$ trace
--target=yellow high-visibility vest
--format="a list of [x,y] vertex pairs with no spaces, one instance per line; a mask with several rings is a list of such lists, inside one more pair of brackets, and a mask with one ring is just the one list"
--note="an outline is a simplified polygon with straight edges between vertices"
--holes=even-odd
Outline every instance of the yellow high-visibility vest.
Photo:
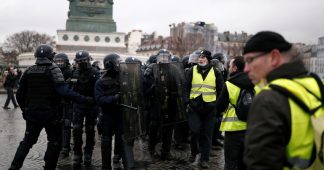
[[190,99],[193,99],[201,95],[202,95],[203,101],[206,102],[211,102],[216,101],[216,78],[213,67],[212,67],[208,73],[204,81],[203,78],[201,74],[199,73],[198,72],[197,65],[193,67],[193,71],[192,84],[190,95]]
[[220,131],[237,131],[246,130],[247,126],[246,122],[244,121],[239,120],[236,114],[235,109],[232,104],[237,104],[237,102],[241,89],[237,86],[228,81],[227,80],[226,84],[228,91],[229,95],[229,99],[230,103],[226,111],[223,115],[222,122],[221,121]]
[[[309,113],[307,113],[290,98],[288,98],[290,108],[291,120],[291,136],[288,144],[286,147],[286,153],[287,161],[296,168],[305,169],[309,166],[311,159],[313,149],[314,145],[314,130],[311,121],[311,117]],[[288,79],[277,79],[269,83],[263,90],[267,89],[271,89],[270,84],[281,86],[293,94],[311,109],[314,109],[323,104],[314,96],[311,93],[315,94],[318,98],[322,98],[318,85],[316,81],[313,77],[305,77],[303,78],[296,78],[292,80]],[[321,106],[320,111],[324,114],[324,108]],[[283,169],[289,169],[287,166]],[[309,90],[310,92],[306,91]]]

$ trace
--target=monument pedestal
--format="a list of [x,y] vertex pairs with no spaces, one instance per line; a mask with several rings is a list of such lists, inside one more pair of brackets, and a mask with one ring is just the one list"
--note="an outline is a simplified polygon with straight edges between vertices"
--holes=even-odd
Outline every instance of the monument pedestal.
[[[127,48],[125,44],[125,39],[126,33],[120,33],[114,32],[116,33],[84,32],[69,31],[61,30],[57,31],[58,36],[58,40],[56,46],[57,52],[72,53],[72,54],[80,50],[84,50],[88,51],[94,60],[101,60],[103,55],[114,52],[117,53],[127,53]],[[74,56],[69,56],[70,59],[73,59]]]
[[74,51],[83,50],[101,52],[108,52],[110,51],[126,53],[125,37],[127,35],[124,33],[111,33],[89,32],[80,32],[72,31],[58,30],[57,32],[58,36],[58,40],[56,45],[56,49],[59,51]]

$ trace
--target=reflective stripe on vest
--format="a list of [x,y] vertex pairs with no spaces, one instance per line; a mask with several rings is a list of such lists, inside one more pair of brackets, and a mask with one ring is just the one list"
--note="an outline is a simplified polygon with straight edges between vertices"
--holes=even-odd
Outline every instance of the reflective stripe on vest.
[[197,66],[194,66],[193,69],[192,85],[190,95],[190,99],[193,99],[201,95],[202,95],[203,101],[206,102],[211,102],[216,101],[216,78],[213,67],[211,68],[206,77],[204,81],[203,78],[201,74],[199,73],[198,72]]
[[[308,167],[310,163],[313,149],[314,145],[314,132],[309,113],[305,113],[291,98],[288,99],[291,113],[291,136],[288,144],[286,147],[286,153],[287,161],[295,168],[299,168],[304,169]],[[314,78],[310,77],[305,78],[300,78],[291,80],[287,79],[278,79],[269,83],[272,84],[277,85],[282,87],[289,91],[306,104],[308,108],[313,109],[321,105],[320,101],[307,91],[308,90],[320,98],[321,97],[319,88]],[[269,85],[264,89],[270,89]],[[286,167],[285,169],[290,169]]]
[[229,95],[229,100],[230,102],[228,107],[226,111],[223,115],[222,122],[221,121],[220,131],[235,131],[246,130],[246,122],[239,120],[236,114],[235,109],[232,105],[231,103],[236,104],[241,90],[240,88],[228,81],[227,80],[226,84]]

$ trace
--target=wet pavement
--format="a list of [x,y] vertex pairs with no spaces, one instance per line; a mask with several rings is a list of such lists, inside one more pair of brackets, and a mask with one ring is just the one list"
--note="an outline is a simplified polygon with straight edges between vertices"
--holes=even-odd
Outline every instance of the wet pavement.
[[[0,111],[0,170],[8,169],[18,146],[23,137],[25,129],[25,122],[22,118],[21,111],[18,107],[17,109],[4,110],[1,106]],[[184,169],[184,170],[199,169],[197,162],[191,164],[187,162],[190,155],[189,144],[184,150],[178,150],[173,147],[171,153],[172,157],[172,161],[162,161],[157,157],[152,159],[148,153],[147,142],[142,140],[136,140],[134,147],[134,155],[136,168],[142,170],[148,169],[152,170],[165,169],[177,170]],[[37,142],[29,152],[24,163],[23,170],[29,170],[42,169],[44,163],[43,159],[47,144],[45,131],[43,130]],[[74,169],[81,170],[97,170],[101,169],[100,141],[97,136],[96,146],[93,153],[92,166],[88,167],[71,167],[71,157],[60,159],[56,170],[70,170]],[[210,169],[217,170],[222,170],[224,165],[223,149],[219,148],[214,148],[211,152],[210,163],[209,161]],[[6,94],[0,94],[0,101],[2,107],[6,98]],[[156,150],[159,154],[161,144],[157,144]],[[12,102],[9,107],[13,108]],[[116,165],[115,168],[119,167],[122,165]]]

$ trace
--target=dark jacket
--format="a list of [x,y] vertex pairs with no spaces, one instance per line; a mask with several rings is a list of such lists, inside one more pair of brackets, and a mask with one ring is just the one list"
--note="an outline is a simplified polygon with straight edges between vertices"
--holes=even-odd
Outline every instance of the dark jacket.
[[114,98],[115,95],[120,93],[120,87],[118,75],[116,78],[116,76],[112,77],[106,73],[104,73],[104,75],[99,79],[97,81],[95,85],[95,99],[97,103],[102,109],[103,115],[110,113],[116,113],[114,112],[120,113],[120,107],[117,102]]
[[18,76],[15,75],[9,72],[5,79],[5,82],[3,86],[5,87],[3,88],[14,88],[15,86],[16,81],[18,77]]
[[[98,70],[92,67],[91,67],[86,70],[73,70],[72,75],[72,80],[73,78],[72,85],[73,90],[80,94],[84,96],[95,98],[94,90],[96,82],[100,77],[100,74]],[[75,109],[94,108],[96,107],[96,103],[88,103],[84,104],[74,103],[73,109],[74,108]]]
[[[190,100],[190,94],[192,85],[193,71],[193,66],[186,71],[185,72],[185,77],[183,89],[183,98],[184,102],[186,105],[189,104],[191,108],[195,110],[195,111],[204,112],[208,112],[214,109],[216,105],[216,102],[213,102],[207,103],[203,101],[202,96],[199,96],[193,100]],[[224,82],[222,76],[222,75],[218,70],[214,68],[214,73],[216,77],[215,81],[216,85],[216,99],[218,98],[221,92]],[[201,72],[199,71],[200,69],[198,67],[198,72],[200,72],[202,75],[203,79],[205,79],[212,66],[210,64],[209,67],[204,71],[206,72]]]
[[[247,121],[248,125],[245,143],[245,149],[244,160],[249,170],[282,170],[286,163],[286,147],[289,142],[291,133],[291,112],[287,97],[273,90],[264,90],[255,97],[250,109]],[[279,78],[293,78],[306,76],[307,71],[301,60],[294,62],[285,64],[274,70],[267,76],[267,81],[270,82]]]
[[[228,81],[242,89],[254,88],[254,85],[249,79],[247,74],[243,72],[235,72],[237,73],[232,73],[229,78]],[[219,99],[218,97],[216,105],[218,113],[217,117],[218,116],[220,116],[220,113],[224,112],[227,108],[229,104],[229,95],[228,90],[226,84],[224,84],[222,91],[220,94]]]

